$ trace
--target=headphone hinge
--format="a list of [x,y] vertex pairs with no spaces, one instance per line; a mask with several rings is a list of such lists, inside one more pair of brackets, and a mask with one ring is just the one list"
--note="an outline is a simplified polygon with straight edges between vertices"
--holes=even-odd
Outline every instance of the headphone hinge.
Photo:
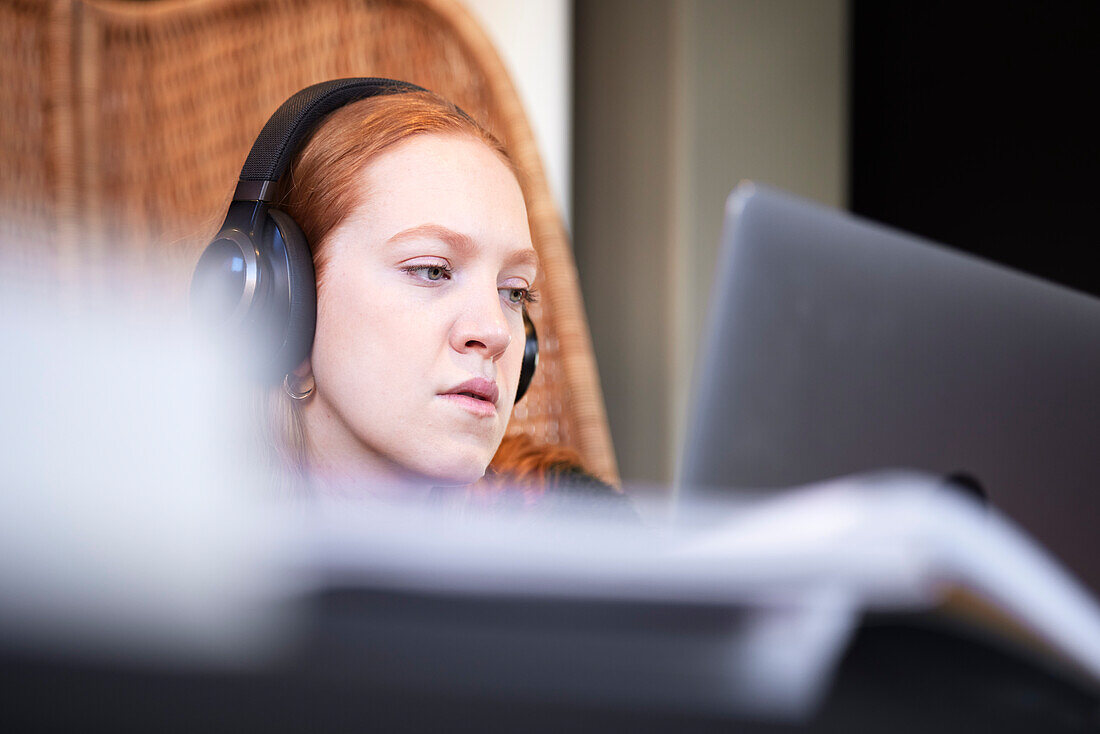
[[233,201],[245,201],[270,202],[271,190],[276,182],[267,180],[259,181],[252,181],[240,180],[237,185],[233,197]]

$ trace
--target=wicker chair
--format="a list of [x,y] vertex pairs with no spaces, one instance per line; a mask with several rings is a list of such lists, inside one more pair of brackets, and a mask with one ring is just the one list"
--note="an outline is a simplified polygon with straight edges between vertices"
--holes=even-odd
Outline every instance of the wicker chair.
[[529,209],[533,240],[543,265],[542,298],[531,310],[540,331],[541,363],[527,397],[517,408],[512,428],[547,442],[575,448],[592,471],[615,484],[618,478],[570,244],[549,190],[529,125],[504,66],[483,31],[456,0],[165,0],[139,3],[114,0],[0,0],[0,40],[7,50],[0,57],[0,201],[0,263],[33,259],[68,289],[91,288],[123,267],[138,270],[145,297],[182,302],[192,265],[221,216],[247,150],[268,115],[292,92],[323,79],[351,76],[384,76],[408,80],[448,96],[504,141],[516,161]]

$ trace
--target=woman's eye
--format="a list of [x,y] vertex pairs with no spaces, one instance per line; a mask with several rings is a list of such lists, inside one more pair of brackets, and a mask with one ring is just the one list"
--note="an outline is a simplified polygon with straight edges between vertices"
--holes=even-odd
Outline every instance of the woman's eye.
[[527,305],[535,302],[536,298],[533,289],[527,288],[500,288],[501,292],[509,304],[514,305]]
[[451,268],[444,264],[423,264],[421,265],[412,265],[402,268],[408,273],[419,279],[433,282],[437,282],[450,279],[452,272]]

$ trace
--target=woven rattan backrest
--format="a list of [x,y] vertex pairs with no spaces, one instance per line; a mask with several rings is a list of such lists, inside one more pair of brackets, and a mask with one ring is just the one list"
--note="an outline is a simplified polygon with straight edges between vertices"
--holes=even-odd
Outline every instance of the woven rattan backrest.
[[570,245],[547,184],[533,136],[508,75],[483,31],[456,0],[162,0],[158,2],[0,0],[0,40],[20,54],[0,54],[0,151],[4,167],[2,212],[9,240],[28,231],[22,222],[37,220],[43,242],[63,279],[94,278],[103,261],[141,271],[143,287],[160,299],[183,299],[191,268],[221,216],[247,151],[268,116],[288,95],[312,83],[337,77],[378,76],[404,79],[436,91],[457,103],[505,143],[516,163],[528,205],[534,243],[541,259],[540,301],[531,308],[540,333],[540,365],[527,397],[517,406],[511,429],[578,450],[592,472],[616,482],[617,474]]
[[72,15],[69,3],[0,1],[0,126],[0,274],[10,286],[12,274],[22,277],[28,273],[70,284],[76,262],[71,256],[75,241],[74,228],[78,208],[73,124],[72,45]]

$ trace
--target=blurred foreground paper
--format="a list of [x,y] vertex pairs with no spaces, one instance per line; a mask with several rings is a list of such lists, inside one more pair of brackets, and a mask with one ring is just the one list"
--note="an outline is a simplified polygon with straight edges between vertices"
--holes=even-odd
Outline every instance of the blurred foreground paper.
[[1,636],[10,644],[93,650],[126,658],[232,659],[263,644],[276,625],[272,610],[268,518],[258,517],[241,459],[243,434],[239,419],[226,411],[233,386],[216,376],[192,345],[178,318],[166,313],[130,312],[116,304],[84,305],[78,313],[51,308],[36,299],[41,293],[7,290],[0,300],[0,338],[6,349],[4,410],[0,414],[0,441],[4,454],[0,510]]
[[[198,360],[187,334],[153,318],[109,310],[75,319],[40,311],[32,319],[23,303],[20,318],[3,320],[0,337],[9,350],[7,402],[0,424],[5,457],[0,501],[0,655],[33,703],[57,691],[25,671],[35,657],[95,661],[97,671],[137,666],[150,679],[183,665],[213,681],[226,664],[253,671],[266,710],[278,711],[283,690],[318,691],[338,680],[342,691],[411,691],[417,696],[584,706],[587,710],[692,712],[707,716],[804,719],[819,705],[859,618],[866,611],[928,609],[961,588],[1027,633],[1047,657],[1100,688],[1100,613],[1094,600],[1040,548],[1002,518],[920,475],[898,474],[843,480],[763,500],[681,506],[678,521],[658,528],[601,521],[590,503],[548,514],[436,506],[324,501],[273,502],[247,462],[234,388]],[[111,722],[109,697],[73,714]],[[148,728],[156,718],[130,722]]]

